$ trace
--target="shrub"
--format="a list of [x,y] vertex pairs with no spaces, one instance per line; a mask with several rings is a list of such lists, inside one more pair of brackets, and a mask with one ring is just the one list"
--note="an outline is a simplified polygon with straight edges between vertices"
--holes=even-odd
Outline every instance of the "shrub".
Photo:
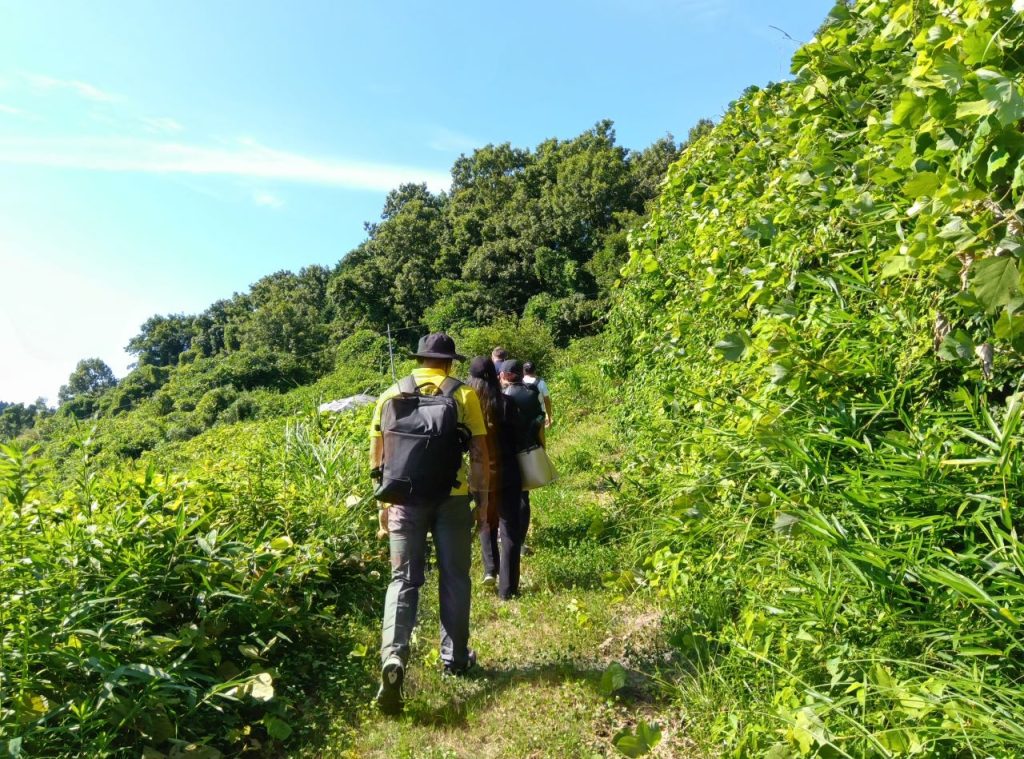
[[700,682],[720,682],[729,698],[704,719],[708,744],[733,756],[1012,756],[1024,740],[1024,659],[1019,632],[1024,550],[1017,536],[1024,492],[1019,384],[1024,361],[1019,304],[1024,192],[1022,17],[1007,0],[874,0],[835,6],[831,21],[794,57],[795,80],[744,93],[715,128],[691,145],[671,168],[649,222],[635,233],[612,319],[618,360],[607,369],[624,396],[619,420],[630,451],[623,473],[625,497],[651,516],[643,534],[648,581],[690,620],[676,638],[714,655],[701,661]]
[[488,326],[465,329],[456,336],[457,351],[468,357],[480,355],[489,356],[493,347],[500,346],[508,350],[510,357],[533,361],[542,373],[555,354],[555,343],[550,329],[543,323],[529,319],[504,318],[494,322]]
[[360,329],[341,340],[336,349],[336,369],[347,369],[353,365],[371,367],[382,373],[388,364],[389,354],[387,338],[374,331],[367,329]]
[[606,301],[589,298],[581,293],[576,293],[560,298],[556,298],[547,293],[542,293],[528,300],[523,313],[523,319],[545,324],[548,328],[557,344],[563,346],[572,338],[595,333],[602,328],[608,312],[609,305]]
[[217,420],[219,413],[234,403],[238,397],[238,391],[232,386],[228,386],[213,388],[205,394],[195,408],[194,417],[203,428],[211,427]]
[[223,423],[231,424],[256,418],[260,409],[259,403],[252,395],[247,393],[240,396],[218,416]]

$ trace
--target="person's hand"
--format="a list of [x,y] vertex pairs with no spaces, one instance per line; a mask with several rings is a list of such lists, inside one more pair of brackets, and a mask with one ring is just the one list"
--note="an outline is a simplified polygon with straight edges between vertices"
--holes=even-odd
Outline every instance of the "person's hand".
[[378,539],[382,539],[387,538],[389,533],[388,524],[388,508],[381,503],[378,512],[379,528],[376,535]]
[[477,492],[474,496],[477,504],[476,513],[476,521],[478,527],[484,527],[487,523],[488,496],[486,492]]
[[552,425],[552,419],[551,417],[547,417],[545,421],[545,428],[550,428]]

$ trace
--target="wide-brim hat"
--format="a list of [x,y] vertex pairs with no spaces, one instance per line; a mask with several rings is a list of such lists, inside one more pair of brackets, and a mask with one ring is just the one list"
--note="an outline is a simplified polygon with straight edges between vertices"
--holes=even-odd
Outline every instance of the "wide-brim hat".
[[466,357],[456,352],[454,339],[444,333],[433,333],[420,338],[417,349],[411,356],[418,358],[434,358],[464,361]]

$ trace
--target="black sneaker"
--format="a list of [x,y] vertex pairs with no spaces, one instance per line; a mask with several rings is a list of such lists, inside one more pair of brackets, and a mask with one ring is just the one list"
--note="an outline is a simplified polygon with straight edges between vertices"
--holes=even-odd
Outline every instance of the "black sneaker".
[[376,699],[379,708],[384,714],[393,715],[401,713],[404,707],[403,687],[404,675],[404,666],[398,658],[393,657],[388,659],[382,668],[381,675],[381,684]]
[[450,676],[461,677],[466,675],[474,669],[476,665],[477,659],[476,652],[472,649],[468,651],[468,655],[466,663],[458,667],[453,664],[446,663],[444,667],[444,674]]

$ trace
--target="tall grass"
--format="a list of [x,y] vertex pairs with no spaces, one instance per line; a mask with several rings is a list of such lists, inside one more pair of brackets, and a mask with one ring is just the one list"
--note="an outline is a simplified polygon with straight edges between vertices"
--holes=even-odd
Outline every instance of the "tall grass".
[[299,725],[296,709],[328,661],[344,668],[349,647],[339,615],[364,609],[376,557],[357,472],[363,464],[365,417],[332,421],[315,418],[290,423],[282,441],[279,424],[227,429],[191,443],[192,464],[176,474],[161,474],[159,460],[92,471],[87,463],[68,487],[55,476],[55,466],[32,449],[0,448],[0,652],[0,746],[11,756],[90,756],[180,753],[188,746],[204,755],[284,744]]

